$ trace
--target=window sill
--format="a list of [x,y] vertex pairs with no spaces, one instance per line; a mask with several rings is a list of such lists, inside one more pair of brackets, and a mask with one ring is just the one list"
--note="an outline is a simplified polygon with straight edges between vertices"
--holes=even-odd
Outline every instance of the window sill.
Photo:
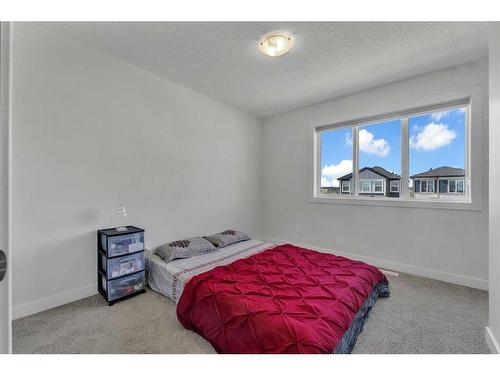
[[434,209],[468,210],[469,211],[482,211],[481,205],[468,202],[446,201],[415,200],[415,199],[410,200],[398,198],[378,198],[374,197],[369,199],[361,197],[356,198],[352,197],[346,198],[331,197],[318,195],[310,198],[310,203],[335,204],[357,205],[372,206],[399,207]]

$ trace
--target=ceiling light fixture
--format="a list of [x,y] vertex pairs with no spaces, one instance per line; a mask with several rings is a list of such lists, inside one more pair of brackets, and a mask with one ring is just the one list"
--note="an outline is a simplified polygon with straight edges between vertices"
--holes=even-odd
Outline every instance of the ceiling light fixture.
[[265,35],[260,39],[259,43],[259,47],[262,52],[266,55],[272,57],[277,57],[282,56],[288,52],[293,46],[293,41],[292,36],[284,33],[273,32]]

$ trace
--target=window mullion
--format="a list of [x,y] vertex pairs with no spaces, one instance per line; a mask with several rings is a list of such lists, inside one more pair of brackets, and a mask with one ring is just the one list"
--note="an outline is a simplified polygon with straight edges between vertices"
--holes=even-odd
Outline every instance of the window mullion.
[[400,194],[402,199],[406,199],[410,198],[409,185],[409,138],[408,117],[401,118],[401,158],[402,156],[401,164],[401,179]]
[[352,179],[353,183],[352,184],[354,198],[359,196],[359,183],[358,185],[359,177],[359,147],[358,143],[359,135],[359,130],[357,126],[355,126],[352,131],[353,145],[353,172]]
[[316,131],[313,138],[315,154],[314,167],[313,165],[314,170],[313,174],[315,178],[315,183],[313,188],[314,190],[314,195],[319,195],[321,192],[321,171],[322,149],[322,143],[321,132]]
[[464,159],[465,163],[464,167],[465,171],[464,182],[464,195],[469,203],[471,199],[471,181],[470,158],[471,160],[470,145],[470,104],[468,104],[465,109],[465,123],[464,125],[465,129],[464,133],[465,135],[465,154]]

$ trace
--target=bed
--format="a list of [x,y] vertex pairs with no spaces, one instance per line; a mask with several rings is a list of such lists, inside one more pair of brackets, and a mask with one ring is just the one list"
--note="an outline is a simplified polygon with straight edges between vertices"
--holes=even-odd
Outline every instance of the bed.
[[177,316],[183,326],[199,334],[209,341],[218,353],[350,353],[377,298],[389,296],[388,281],[378,269],[365,263],[288,244],[278,246],[257,240],[248,240],[221,249],[215,252],[186,259],[180,259],[167,263],[154,254],[147,254],[146,263],[149,284],[151,288],[173,300],[177,305]]

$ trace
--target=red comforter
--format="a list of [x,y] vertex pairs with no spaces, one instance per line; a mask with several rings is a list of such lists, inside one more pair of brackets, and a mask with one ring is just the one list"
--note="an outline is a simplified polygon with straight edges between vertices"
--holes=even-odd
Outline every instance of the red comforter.
[[209,341],[219,353],[332,353],[376,284],[387,281],[384,275],[376,268],[364,263],[287,244],[275,247],[245,259],[239,260],[193,277],[186,285],[177,307],[177,315],[183,326],[198,333]]

